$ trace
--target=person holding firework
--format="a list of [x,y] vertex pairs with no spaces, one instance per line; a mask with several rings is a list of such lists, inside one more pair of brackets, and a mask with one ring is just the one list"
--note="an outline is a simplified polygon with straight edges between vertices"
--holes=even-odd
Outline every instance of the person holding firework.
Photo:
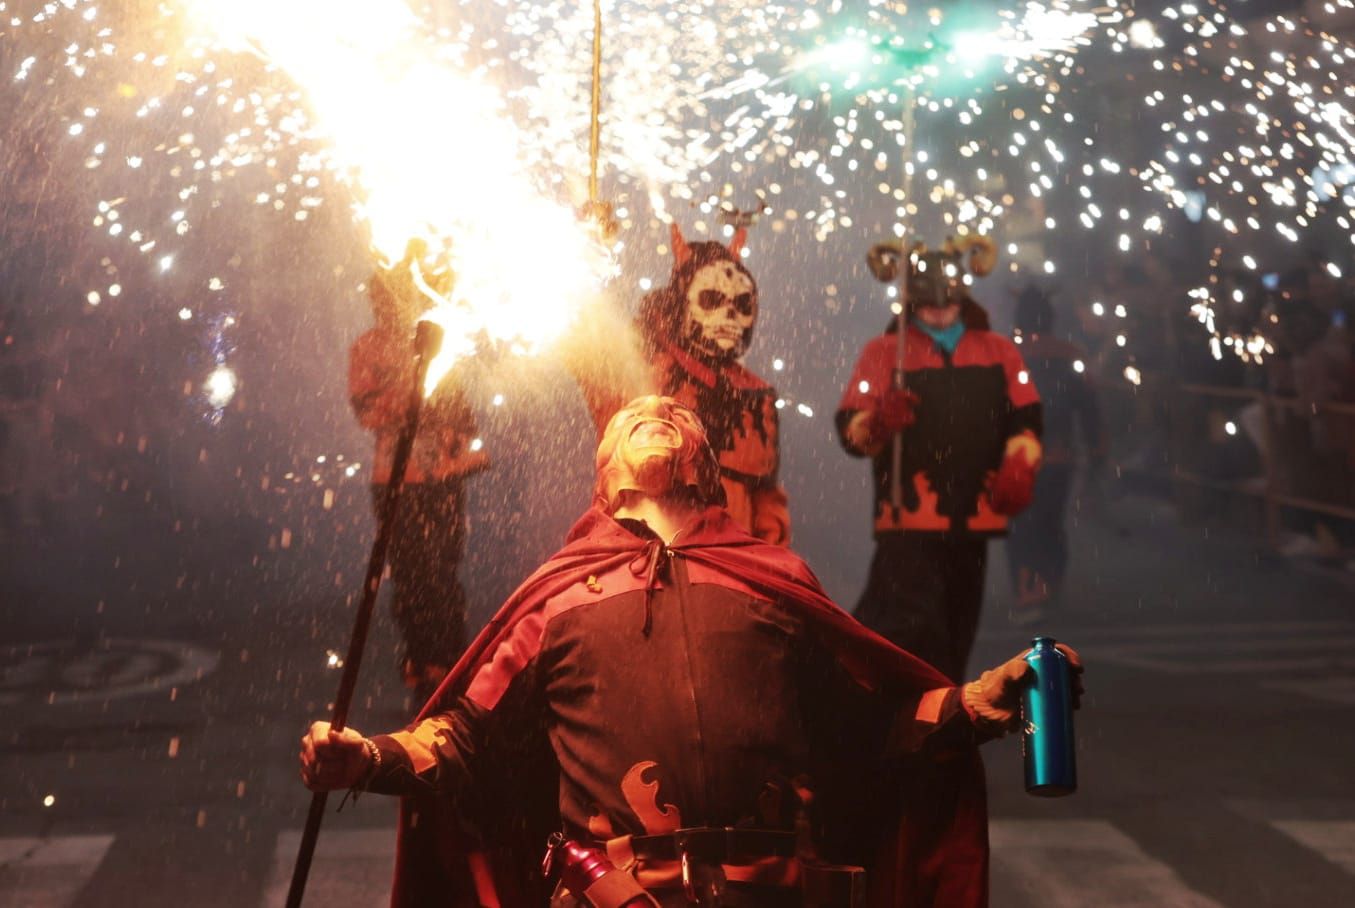
[[[450,374],[440,382],[424,404],[422,420],[404,478],[401,505],[393,519],[389,558],[393,613],[403,641],[402,677],[422,704],[461,654],[466,642],[466,601],[458,574],[466,536],[465,479],[488,466],[488,454],[471,448],[476,429],[473,412]],[[408,353],[417,318],[429,307],[413,273],[421,257],[415,246],[398,265],[375,271],[367,287],[376,323],[350,347],[349,397],[360,424],[376,436],[372,480],[373,502],[378,507],[391,476],[396,439],[403,420],[415,364]],[[433,282],[451,284],[450,270],[431,275]]]

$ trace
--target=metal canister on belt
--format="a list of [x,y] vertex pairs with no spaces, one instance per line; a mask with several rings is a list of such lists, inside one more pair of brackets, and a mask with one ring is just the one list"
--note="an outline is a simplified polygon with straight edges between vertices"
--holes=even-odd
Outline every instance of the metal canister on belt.
[[1033,639],[1031,652],[1024,659],[1032,667],[1031,680],[1022,697],[1023,732],[1022,737],[1026,791],[1035,796],[1053,797],[1072,794],[1077,788],[1072,696],[1073,682],[1071,666],[1067,657],[1057,649],[1053,638],[1041,636]]
[[628,874],[615,867],[602,849],[579,844],[557,832],[550,836],[542,866],[543,877],[549,881],[557,880],[574,898],[577,903],[595,908],[658,908],[658,903]]

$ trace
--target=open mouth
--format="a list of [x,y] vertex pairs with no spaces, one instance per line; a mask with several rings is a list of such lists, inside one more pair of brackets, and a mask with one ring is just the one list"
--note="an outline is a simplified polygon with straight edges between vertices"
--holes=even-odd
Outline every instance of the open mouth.
[[681,447],[681,433],[673,423],[657,419],[643,419],[636,422],[629,431],[627,437],[628,444],[634,448],[666,448],[675,449]]

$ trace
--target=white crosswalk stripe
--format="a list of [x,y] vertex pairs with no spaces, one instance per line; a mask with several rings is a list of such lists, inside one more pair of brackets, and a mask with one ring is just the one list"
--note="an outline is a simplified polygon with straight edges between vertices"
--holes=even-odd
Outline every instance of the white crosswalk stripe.
[[98,867],[115,838],[110,835],[80,835],[45,838],[0,838],[0,904],[17,908],[67,908]]
[[1322,798],[1315,799],[1229,799],[1225,802],[1232,810],[1255,821],[1266,823],[1284,835],[1355,876],[1355,818],[1355,798]]
[[1272,825],[1302,845],[1321,854],[1329,860],[1355,875],[1355,821],[1345,820],[1273,820]]
[[[1222,908],[1220,903],[1189,886],[1169,864],[1154,857],[1110,821],[1094,819],[997,819],[990,821],[994,893],[1047,908],[1084,908],[1095,893],[1095,905],[1107,908]],[[16,908],[68,908],[98,868],[115,839],[111,834],[49,837],[0,838],[0,905]],[[383,908],[388,904],[397,835],[392,826],[355,829],[326,829],[320,838],[306,889],[306,904],[341,904],[358,908]],[[1348,872],[1355,887],[1355,819],[1346,818],[1355,802],[1315,804],[1239,801],[1229,803],[1241,813],[1262,819],[1282,834]],[[272,864],[258,904],[262,908],[280,908],[284,903],[301,834],[295,829],[280,831],[274,846]]]
[[1135,841],[1116,829],[1110,822],[1099,820],[994,820],[989,827],[995,891],[1000,886],[1047,908],[1083,908],[1090,904],[1111,908],[1219,908],[1221,904],[1191,889],[1170,867],[1146,854]]
[[1271,680],[1261,682],[1260,686],[1265,689],[1298,694],[1318,700],[1350,706],[1355,705],[1355,673],[1332,677],[1306,678],[1298,680]]
[[[394,865],[396,830],[384,827],[357,830],[327,829],[320,835],[308,877],[305,902],[314,905],[343,905],[347,908],[384,908],[388,903]],[[277,908],[284,905],[301,837],[301,830],[283,830],[278,836],[271,873],[261,904],[265,908]]]

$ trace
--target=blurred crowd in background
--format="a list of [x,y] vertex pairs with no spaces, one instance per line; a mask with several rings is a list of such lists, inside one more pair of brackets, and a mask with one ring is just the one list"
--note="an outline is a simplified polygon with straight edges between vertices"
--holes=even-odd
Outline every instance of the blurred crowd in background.
[[[1083,491],[1115,489],[1169,495],[1187,519],[1220,519],[1246,527],[1282,555],[1355,572],[1355,351],[1348,319],[1355,306],[1355,286],[1342,263],[1314,253],[1275,265],[1227,267],[1220,256],[1188,261],[1162,253],[1108,259],[1083,279],[1035,285],[1053,307],[1053,334],[1080,349],[1074,366],[1097,396],[1104,437],[1083,445]],[[203,385],[223,336],[259,349],[256,361],[276,356],[276,329],[266,326],[206,330],[201,318],[116,318],[97,306],[54,308],[35,305],[13,291],[0,298],[0,533],[8,539],[47,540],[71,551],[103,534],[181,535],[185,551],[207,538],[215,550],[238,544],[240,557],[255,560],[263,538],[269,550],[286,549],[297,535],[366,526],[363,465],[370,445],[337,389],[334,401],[314,408],[318,425],[305,435],[335,439],[329,451],[295,450],[295,414],[308,410],[304,401],[232,398],[233,389]],[[1007,306],[979,290],[999,326],[1014,325]],[[1213,333],[1203,322],[1199,303],[1205,290],[1212,298]],[[267,377],[252,384],[277,393],[277,365],[270,363]],[[351,551],[331,561],[359,563],[360,531]],[[342,351],[341,327],[328,329],[336,350]],[[236,368],[249,369],[249,357],[235,357]]]
[[1277,553],[1355,571],[1355,345],[1348,318],[1355,313],[1355,286],[1345,265],[1314,251],[1277,262],[1230,263],[1217,249],[1201,261],[1174,259],[1165,254],[1110,261],[1102,278],[1073,293],[1059,293],[1069,338],[1086,349],[1086,368],[1099,391],[1110,450],[1106,463],[1127,486],[1170,495],[1186,519],[1222,519],[1261,534]]

